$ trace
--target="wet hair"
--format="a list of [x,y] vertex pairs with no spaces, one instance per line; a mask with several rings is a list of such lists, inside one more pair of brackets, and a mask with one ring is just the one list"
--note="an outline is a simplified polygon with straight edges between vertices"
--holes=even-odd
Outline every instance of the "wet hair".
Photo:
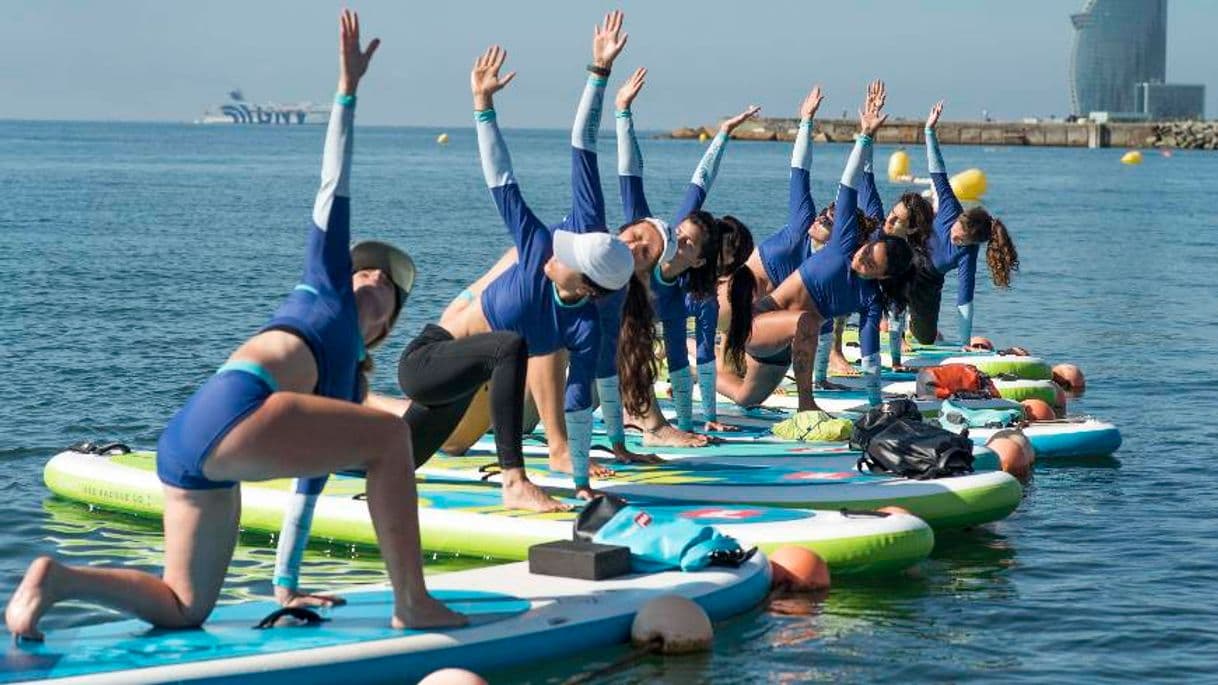
[[646,413],[651,407],[654,385],[658,372],[655,350],[657,340],[654,322],[654,313],[647,288],[635,273],[628,283],[618,343],[618,367],[622,404],[626,411],[637,416]]
[[882,309],[892,314],[899,315],[908,307],[917,269],[923,264],[919,255],[905,239],[894,236],[885,235],[874,241],[885,246],[887,268],[885,276],[876,280]]
[[992,216],[983,207],[974,207],[964,212],[960,218],[965,234],[966,240],[971,243],[987,242],[986,259],[994,285],[1003,288],[1009,287],[1012,273],[1019,270],[1019,256],[1010,235],[1002,221]]
[[684,219],[691,221],[701,229],[705,237],[700,255],[704,262],[701,266],[689,268],[683,275],[685,290],[698,299],[714,296],[719,274],[719,263],[722,241],[718,223],[710,213],[697,209]]
[[926,244],[933,229],[934,211],[929,201],[919,193],[907,192],[900,196],[897,203],[904,206],[909,214],[908,226],[906,239],[916,250],[925,254],[927,250]]
[[747,227],[735,217],[727,215],[720,220],[719,225],[723,246],[732,253],[732,262],[720,266],[720,276],[728,278],[727,297],[731,310],[725,345],[726,362],[738,370],[744,367],[744,349],[751,334],[752,318],[752,301],[756,291],[756,278],[746,264],[755,247],[753,236]]

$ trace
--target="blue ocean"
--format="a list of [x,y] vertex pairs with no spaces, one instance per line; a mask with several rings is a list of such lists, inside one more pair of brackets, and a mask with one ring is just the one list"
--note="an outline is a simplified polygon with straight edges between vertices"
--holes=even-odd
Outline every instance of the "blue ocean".
[[[876,682],[1211,680],[1218,678],[1218,604],[1212,584],[1218,575],[1218,288],[1218,214],[1214,209],[1218,155],[1177,151],[1170,159],[1149,150],[1141,166],[1121,165],[1122,150],[946,147],[949,171],[978,167],[989,175],[987,206],[1007,223],[1018,245],[1022,266],[1010,291],[998,291],[979,275],[976,333],[1084,368],[1090,391],[1073,408],[1119,424],[1125,444],[1113,458],[1039,465],[1020,508],[1006,521],[939,537],[932,559],[902,576],[837,583],[825,598],[783,597],[718,627],[714,652],[704,656],[638,659],[602,679],[608,682]],[[6,503],[0,534],[0,596],[6,600],[32,557],[50,552],[75,563],[120,565],[160,572],[160,524],[94,510],[51,497],[41,480],[45,460],[74,441],[105,438],[151,449],[168,417],[267,316],[297,281],[320,168],[321,127],[208,127],[188,125],[0,122],[0,361],[0,491]],[[421,269],[407,315],[389,343],[378,350],[374,390],[396,392],[395,360],[407,341],[510,245],[481,179],[472,129],[450,129],[451,144],[437,145],[438,129],[360,127],[357,132],[352,191],[354,237],[386,239],[409,249]],[[785,144],[732,142],[706,209],[736,215],[763,238],[785,222],[789,146]],[[570,203],[568,132],[506,129],[523,195],[544,221],[557,221]],[[696,141],[642,140],[650,205],[664,215],[674,207],[702,151]],[[319,545],[309,549],[304,575],[311,588],[382,582],[385,572],[373,549]],[[222,600],[269,596],[274,552],[271,538],[249,534],[241,539]],[[498,682],[559,682],[614,661],[627,652],[622,648],[487,676]],[[818,205],[830,201],[848,149],[843,145],[816,145],[812,189]],[[99,607],[66,603],[44,619],[48,629],[113,618]],[[611,133],[600,140],[611,226],[621,222]],[[428,558],[432,573],[491,563],[464,558]],[[889,205],[902,188],[880,183]],[[911,149],[915,170],[922,169],[923,152]],[[880,166],[894,148],[878,148]]]

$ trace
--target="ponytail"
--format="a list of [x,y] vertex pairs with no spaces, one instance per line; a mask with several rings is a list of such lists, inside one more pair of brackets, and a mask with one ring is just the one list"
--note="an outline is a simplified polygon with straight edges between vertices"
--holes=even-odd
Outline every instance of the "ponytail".
[[992,218],[990,240],[987,246],[986,258],[991,274],[991,279],[996,286],[1003,288],[1009,287],[1012,273],[1019,270],[1019,259],[1018,254],[1010,235],[1002,221],[996,218]]
[[656,338],[653,312],[648,291],[635,273],[628,284],[618,344],[618,367],[622,405],[627,412],[636,416],[644,415],[652,406],[653,388],[658,372],[655,354]]
[[750,268],[741,265],[731,276],[728,286],[728,299],[731,309],[728,329],[725,340],[725,358],[730,367],[742,374],[745,367],[745,347],[751,335],[753,315],[753,301],[757,285],[755,276]]

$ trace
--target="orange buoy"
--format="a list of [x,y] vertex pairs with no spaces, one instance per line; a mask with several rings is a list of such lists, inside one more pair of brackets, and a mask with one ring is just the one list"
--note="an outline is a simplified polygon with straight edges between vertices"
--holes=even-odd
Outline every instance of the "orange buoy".
[[444,668],[431,673],[419,681],[418,685],[488,685],[487,681],[477,674],[467,670],[458,668]]
[[988,350],[994,350],[994,343],[988,338],[980,336],[974,336],[970,338],[969,347],[978,348],[982,348]]
[[1057,364],[1052,369],[1052,379],[1056,384],[1068,393],[1074,396],[1080,396],[1085,392],[1086,384],[1085,376],[1078,366],[1071,364]]
[[878,509],[876,511],[894,515],[905,515],[914,516],[914,514],[909,510],[900,506],[891,505],[885,506]]
[[780,587],[800,592],[827,590],[830,586],[831,579],[828,565],[820,556],[808,549],[794,545],[788,545],[780,548],[769,555],[774,587]]
[[698,604],[687,598],[675,595],[664,595],[647,602],[635,616],[631,629],[631,641],[636,647],[660,643],[660,653],[675,654],[708,651],[713,640],[713,628],[707,614]]
[[1055,420],[1057,416],[1051,405],[1041,399],[1025,399],[1021,403],[1024,408],[1024,413],[1028,420],[1033,422]]
[[998,454],[1002,470],[1023,481],[1030,477],[1032,468],[1035,462],[1035,451],[1027,437],[1020,430],[1001,430],[987,441],[986,446]]

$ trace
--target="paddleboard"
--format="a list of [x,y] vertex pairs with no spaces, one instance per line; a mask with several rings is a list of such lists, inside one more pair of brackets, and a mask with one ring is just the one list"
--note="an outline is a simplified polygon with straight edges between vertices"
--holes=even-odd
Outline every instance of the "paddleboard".
[[[638,504],[647,506],[654,518],[680,518],[716,527],[722,532],[767,552],[791,543],[814,549],[837,574],[863,574],[889,572],[913,565],[928,555],[935,539],[929,526],[914,516],[880,517],[862,514],[753,506],[744,507],[665,502],[649,498],[631,498]],[[517,560],[525,558],[530,545],[570,537],[577,512],[536,513],[504,509],[499,487],[476,482],[419,482],[419,521],[425,550]],[[48,488],[61,497],[115,511],[159,518],[163,507],[162,487],[154,472],[154,455],[146,452],[101,456],[68,451],[51,458],[43,472]],[[364,497],[365,481],[361,477],[338,475],[330,479],[317,502],[311,534],[316,538],[373,546],[377,545]],[[290,479],[242,484],[242,525],[245,529],[277,534],[290,497]],[[494,457],[481,456],[479,462],[494,462]],[[572,499],[567,502],[577,507],[583,502]]]
[[47,631],[46,642],[10,644],[0,671],[0,683],[50,680],[57,683],[129,684],[192,681],[256,683],[414,682],[440,667],[459,667],[481,672],[567,656],[628,641],[633,617],[650,599],[669,594],[684,596],[699,604],[713,620],[723,620],[753,608],[768,594],[770,583],[769,563],[760,553],[736,569],[714,567],[696,572],[668,572],[590,581],[530,574],[523,562],[428,577],[429,589],[450,607],[470,617],[471,626],[447,631],[395,630],[389,626],[393,596],[387,587],[361,588],[342,593],[348,603],[324,611],[325,622],[315,625],[254,629],[259,621],[279,607],[274,601],[248,601],[219,606],[200,630],[158,630],[139,620],[119,620],[79,628]]
[[[1028,399],[1039,399],[1051,405],[1056,404],[1058,387],[1050,380],[1036,380],[1026,379],[1006,380],[994,377],[993,382],[1002,398],[1018,402]],[[917,393],[916,381],[891,382],[883,387],[884,392],[902,395],[913,396]]]

